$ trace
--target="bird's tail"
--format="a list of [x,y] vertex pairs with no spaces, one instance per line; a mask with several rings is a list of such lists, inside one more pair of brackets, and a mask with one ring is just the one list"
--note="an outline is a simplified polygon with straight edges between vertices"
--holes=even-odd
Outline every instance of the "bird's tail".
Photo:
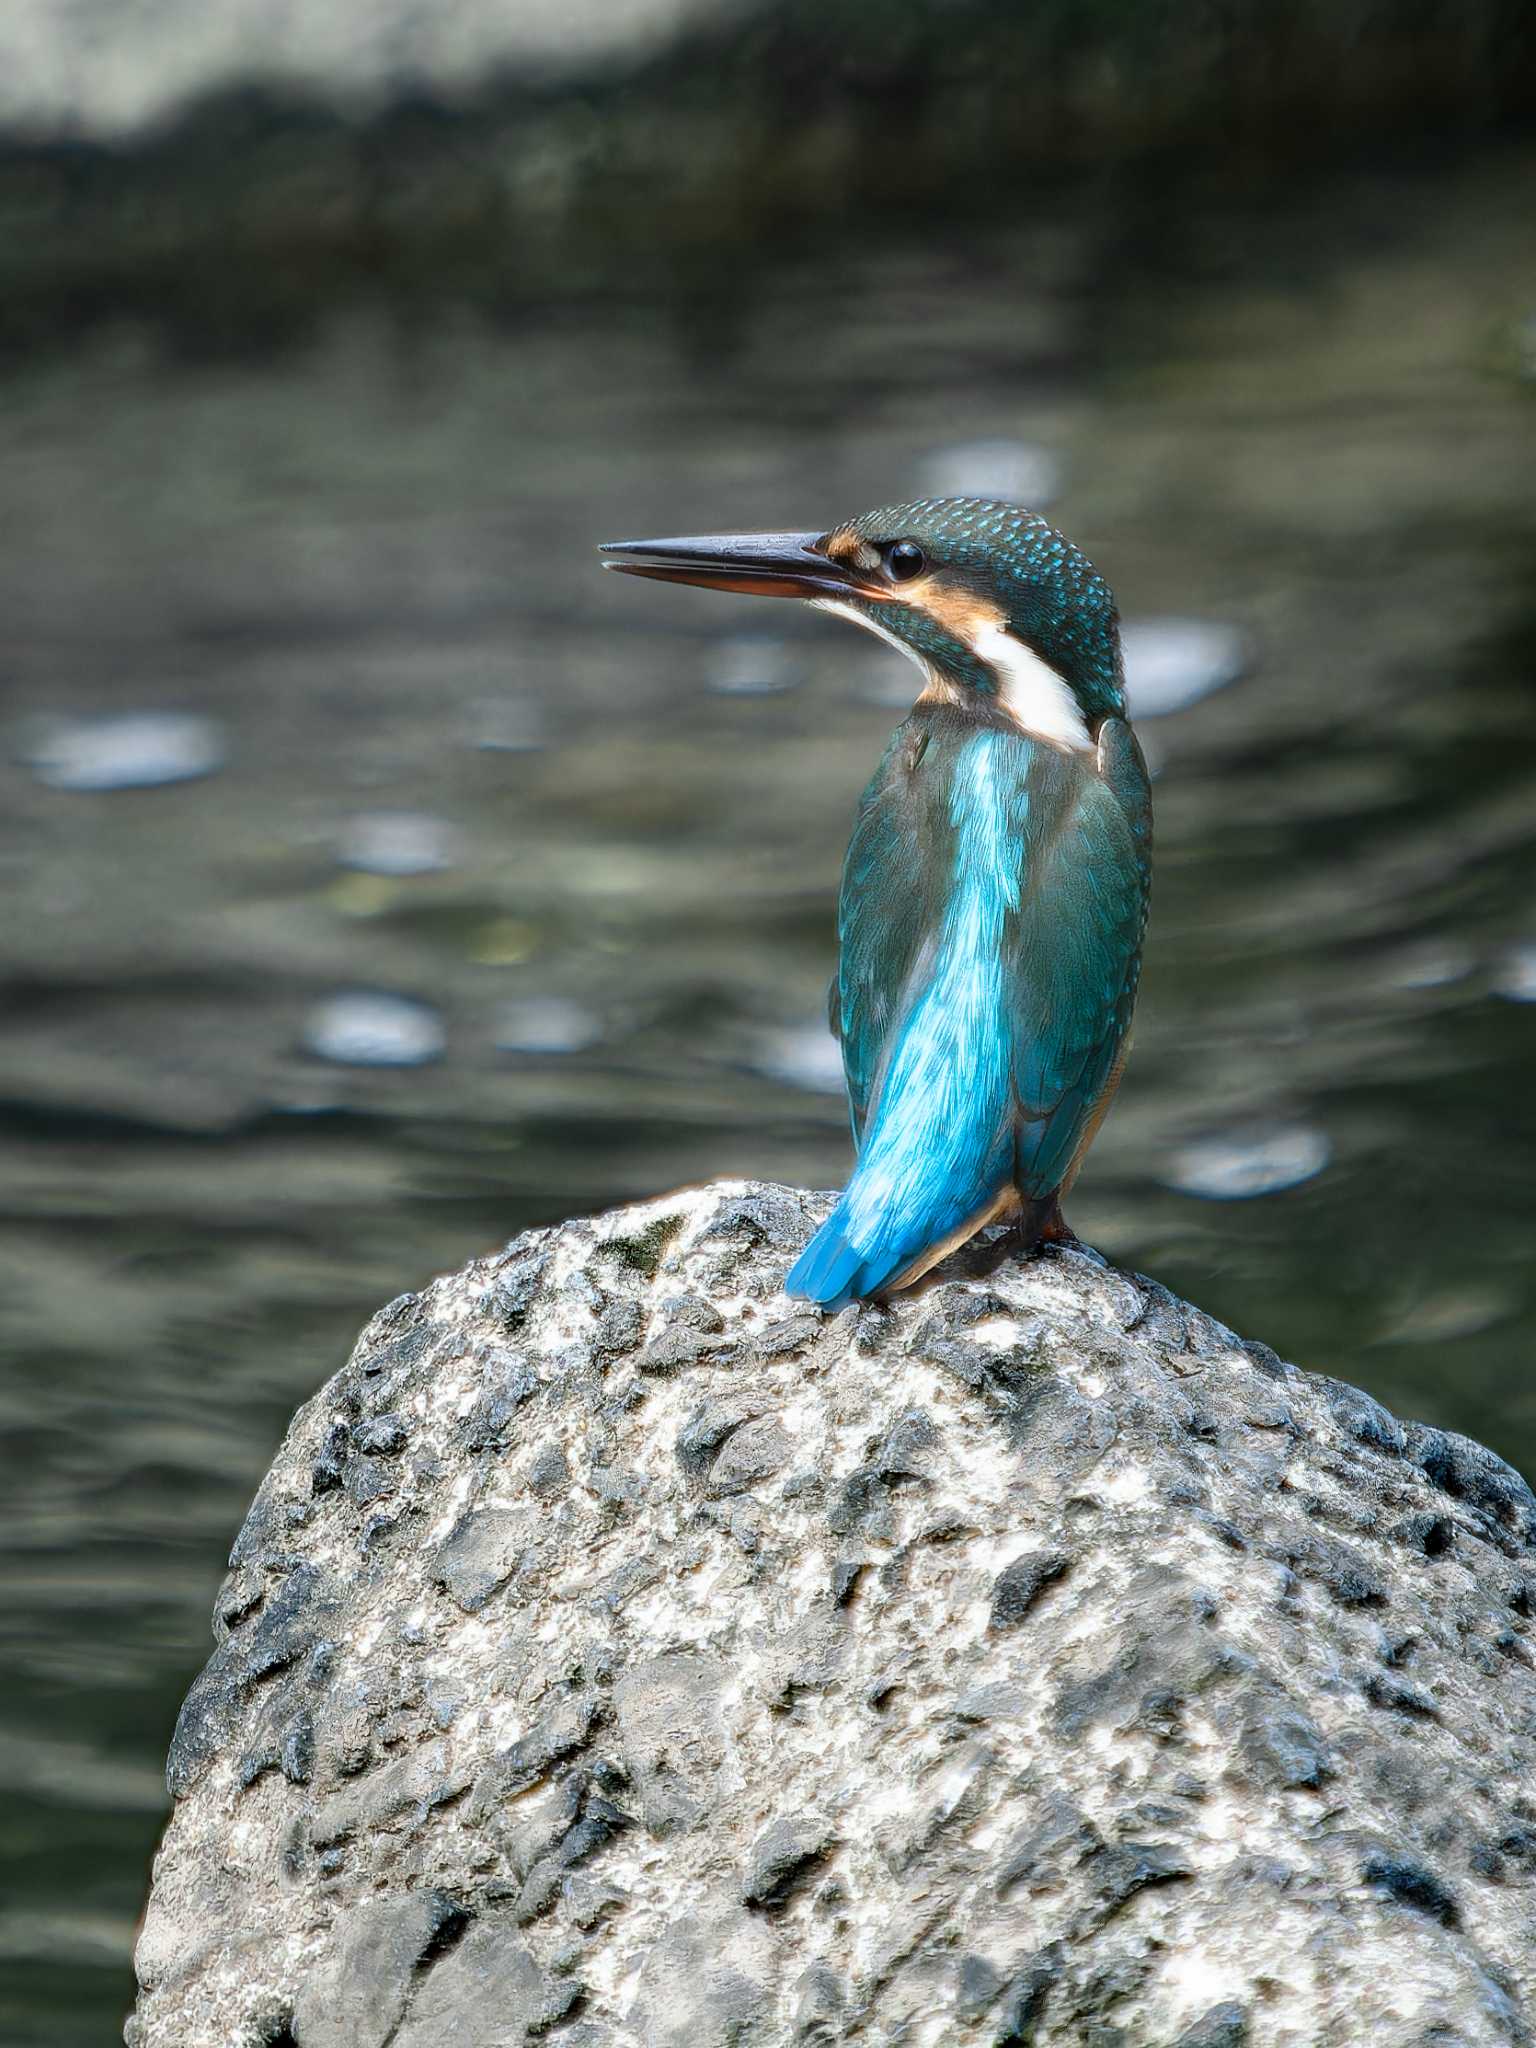
[[830,1309],[909,1283],[981,1227],[1011,1197],[1015,1174],[1015,1115],[1008,1044],[997,1024],[991,986],[968,955],[941,971],[906,1020],[884,1073],[852,1176],[834,1211],[787,1276],[786,1290]]
[[886,1257],[872,1259],[853,1245],[846,1234],[848,1206],[844,1200],[829,1217],[791,1269],[785,1280],[785,1292],[835,1310],[877,1292],[898,1268]]
[[838,1205],[785,1277],[786,1292],[832,1309],[910,1284],[996,1217],[1018,1210],[1013,1181],[1013,1134],[995,1124],[989,1140],[972,1129],[950,1134],[950,1144],[940,1149],[927,1131],[929,1146],[918,1152],[908,1132],[891,1133],[889,1124],[867,1144]]
[[[849,1235],[851,1222],[846,1195],[786,1276],[785,1291],[835,1311],[853,1302],[910,1285],[989,1222],[1002,1215],[1019,1213],[1013,1188],[1004,1186],[963,1212],[887,1238],[868,1251],[859,1249]],[[1056,1208],[1053,1202],[1029,1206],[1022,1221],[1031,1234],[1043,1234],[1044,1212]]]

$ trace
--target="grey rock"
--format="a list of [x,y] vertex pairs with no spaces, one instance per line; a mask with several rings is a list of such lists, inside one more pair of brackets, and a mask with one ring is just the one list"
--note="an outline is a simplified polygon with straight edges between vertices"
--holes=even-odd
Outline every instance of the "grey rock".
[[[543,1969],[512,1926],[485,1922],[476,1924],[423,1979],[398,2030],[391,2038],[391,2048],[465,2048],[469,2043],[520,2042],[544,2033],[579,2001],[580,1986]],[[308,2047],[299,2031],[300,2048]]]
[[403,1449],[410,1436],[409,1425],[398,1415],[384,1413],[365,1421],[354,1434],[353,1440],[360,1452],[374,1456],[391,1456]]
[[783,1468],[793,1453],[793,1444],[777,1422],[766,1416],[750,1421],[732,1434],[713,1463],[709,1484],[711,1493],[722,1496],[744,1491],[768,1479]]
[[831,1829],[819,1819],[804,1816],[776,1820],[753,1842],[741,1895],[746,1905],[781,1906],[796,1886],[800,1884],[826,1854],[834,1837]]
[[1152,1284],[1067,1249],[834,1318],[789,1309],[780,1290],[787,1259],[826,1212],[826,1198],[732,1182],[538,1233],[380,1312],[347,1365],[298,1415],[240,1533],[215,1613],[216,1646],[180,1717],[168,1772],[175,1797],[139,1944],[135,2048],[257,2048],[260,2043],[530,2041],[600,2048],[937,2040],[1061,2048],[1295,2048],[1536,2040],[1536,1503],[1513,1470],[1465,1438],[1396,1420],[1363,1394],[1288,1366]]
[[1204,2014],[1178,2037],[1175,2048],[1245,2048],[1251,2037],[1245,2008],[1238,2001],[1222,2001]]
[[645,1958],[628,2037],[662,2048],[697,2048],[701,2042],[741,2044],[774,2039],[775,2002],[766,1981],[772,1966],[768,1945],[743,1909],[734,1914],[719,1914],[706,1923],[690,1915],[665,1927]]
[[304,2048],[382,2048],[392,2040],[404,2014],[415,1974],[465,1926],[465,1917],[445,1895],[421,1889],[358,1904],[301,1985],[294,2006],[293,2027]]
[[842,2036],[846,2005],[846,1989],[841,1979],[823,1964],[810,1964],[796,1984],[792,2020],[792,2038],[806,2048],[824,2048],[824,2044],[834,2043]]
[[460,1437],[465,1448],[472,1451],[503,1444],[515,1413],[539,1388],[538,1378],[520,1355],[494,1353],[488,1361],[483,1377],[483,1389],[461,1426]]
[[642,1653],[628,1661],[613,1686],[613,1712],[621,1748],[647,1833],[659,1837],[692,1829],[712,1811],[721,1788],[727,1760],[722,1702],[733,1675],[723,1660],[691,1650],[679,1650],[651,1658]]
[[991,1626],[995,1629],[1011,1628],[1019,1624],[1033,1608],[1046,1588],[1064,1576],[1070,1563],[1070,1557],[1061,1550],[1048,1549],[1028,1553],[1004,1568],[993,1584]]
[[489,1507],[468,1513],[456,1526],[438,1554],[436,1569],[437,1581],[466,1613],[477,1613],[504,1586],[515,1570],[520,1546],[529,1533],[526,1520],[517,1514]]

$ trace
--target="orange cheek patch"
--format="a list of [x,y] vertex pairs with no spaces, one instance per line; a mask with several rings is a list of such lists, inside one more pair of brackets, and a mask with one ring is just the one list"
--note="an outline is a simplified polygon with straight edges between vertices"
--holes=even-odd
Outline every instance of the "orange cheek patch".
[[948,587],[932,578],[922,578],[892,594],[927,613],[949,634],[968,648],[975,648],[978,638],[989,629],[1003,626],[1004,618],[999,608],[970,591]]

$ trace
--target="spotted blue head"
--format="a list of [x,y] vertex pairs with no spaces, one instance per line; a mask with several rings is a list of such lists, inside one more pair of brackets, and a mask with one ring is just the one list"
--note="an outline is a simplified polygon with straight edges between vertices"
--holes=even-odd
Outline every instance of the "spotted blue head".
[[862,624],[914,660],[928,679],[924,694],[1000,715],[1060,747],[1089,747],[1103,718],[1124,715],[1123,676],[1116,609],[1110,589],[1084,555],[1041,517],[1010,502],[946,497],[880,508],[823,533],[719,535],[611,544],[602,550],[606,565],[629,573],[750,593],[797,597]]

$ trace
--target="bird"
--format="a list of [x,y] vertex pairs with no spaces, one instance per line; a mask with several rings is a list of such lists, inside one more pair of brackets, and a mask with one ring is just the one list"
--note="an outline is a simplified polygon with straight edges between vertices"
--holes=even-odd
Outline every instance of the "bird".
[[1137,989],[1150,890],[1153,812],[1146,763],[1127,716],[1118,615],[1112,591],[1085,555],[1040,515],[1013,502],[946,496],[879,508],[822,532],[713,534],[603,544],[603,565],[634,576],[801,601],[866,629],[914,661],[924,681],[860,800],[842,871],[829,1023],[840,1043],[856,1162],[834,1209],[786,1275],[786,1292],[831,1311],[905,1290],[988,1225],[1008,1222],[1021,1249],[1076,1241],[1060,1209],[1121,1080]]

